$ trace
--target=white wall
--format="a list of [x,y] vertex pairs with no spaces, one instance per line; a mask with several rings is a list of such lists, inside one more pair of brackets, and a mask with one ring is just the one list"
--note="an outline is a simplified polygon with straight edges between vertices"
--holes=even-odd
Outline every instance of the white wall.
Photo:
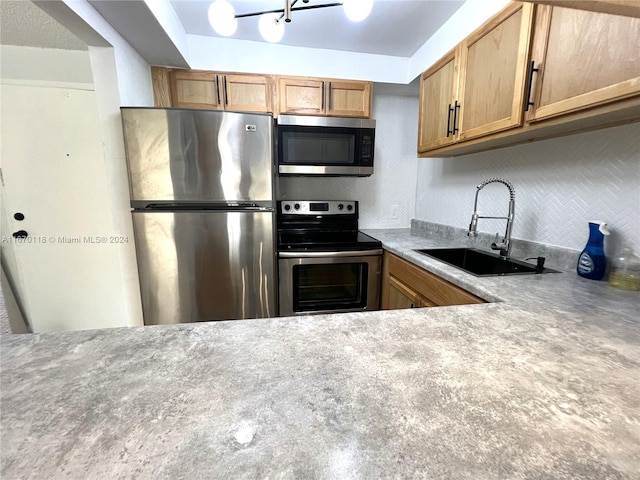
[[[98,47],[109,48],[114,58],[116,73],[113,88],[118,90],[120,105],[137,106],[148,106],[153,105],[153,93],[150,78],[150,66],[144,59],[86,0],[50,0],[36,2],[39,7],[91,47]],[[100,96],[100,88],[96,88],[96,94]],[[99,78],[94,75],[95,80]]]
[[93,89],[93,81],[88,51],[52,49],[6,45],[0,45],[0,76],[4,82],[11,80],[19,80],[21,84],[44,82],[51,86],[55,84],[67,86],[73,85],[82,88]]
[[[587,221],[600,220],[608,222],[613,234],[607,241],[609,253],[616,250],[624,240],[640,252],[640,122],[628,125],[616,127],[449,159],[423,159],[419,161],[416,200],[416,218],[433,222],[467,228],[471,217],[476,185],[491,177],[504,177],[514,184],[516,191],[516,214],[513,237],[580,250],[584,247],[588,236]],[[485,187],[479,195],[479,213],[486,215],[504,215],[508,200],[506,187],[496,184]],[[497,221],[479,220],[479,230],[491,233],[504,231],[504,223]]]
[[408,83],[413,79],[409,77],[409,58],[321,49],[316,49],[225,38],[188,35],[189,49],[189,65],[194,69],[289,75],[309,76],[396,83]]
[[[358,200],[360,204],[360,228],[408,228],[414,211],[415,174],[418,160],[416,155],[417,135],[418,101],[416,97],[391,96],[374,94],[372,116],[377,121],[374,160],[374,174],[369,177],[360,178],[356,177],[317,178],[311,177],[280,177],[280,195],[282,199]],[[391,205],[398,205],[398,218],[391,219]]]

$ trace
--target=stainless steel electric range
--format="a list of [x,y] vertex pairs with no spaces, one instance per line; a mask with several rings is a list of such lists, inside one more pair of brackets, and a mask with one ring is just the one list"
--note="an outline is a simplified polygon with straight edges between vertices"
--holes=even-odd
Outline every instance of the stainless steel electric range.
[[358,201],[298,201],[289,200],[277,202],[277,241],[279,272],[279,314],[283,316],[375,310],[379,308],[382,255],[381,242],[358,231]]

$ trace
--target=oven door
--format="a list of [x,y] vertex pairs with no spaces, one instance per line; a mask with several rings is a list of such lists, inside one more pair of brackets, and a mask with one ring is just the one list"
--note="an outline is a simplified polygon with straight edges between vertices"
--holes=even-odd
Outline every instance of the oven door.
[[281,316],[317,313],[330,313],[377,310],[379,306],[382,250],[369,250],[352,252],[280,252],[279,257],[279,303]]

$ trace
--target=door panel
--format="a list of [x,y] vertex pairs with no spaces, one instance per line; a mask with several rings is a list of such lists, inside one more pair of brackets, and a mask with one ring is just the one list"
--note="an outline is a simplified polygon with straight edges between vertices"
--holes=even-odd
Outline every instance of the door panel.
[[215,73],[205,72],[174,71],[170,73],[171,83],[171,89],[172,103],[173,107],[192,108],[223,109],[222,94],[220,91],[220,80]]
[[327,115],[346,117],[361,117],[368,118],[370,115],[371,84],[367,82],[341,82],[331,81],[327,90]]
[[419,295],[394,277],[389,277],[389,284],[387,309],[403,309],[419,307]]
[[[2,89],[2,144],[2,242],[3,256],[9,256],[10,273],[25,316],[36,333],[44,332],[128,326],[132,314],[128,311],[121,262],[122,252],[133,248],[132,240],[114,229],[112,201],[99,125],[96,97],[94,91],[3,84]],[[24,229],[29,235],[20,241],[14,239],[11,233]],[[25,216],[20,222],[13,216],[19,212]]]
[[432,69],[424,73],[421,79],[419,125],[418,150],[419,152],[452,143],[455,137],[452,130],[454,121],[453,114],[449,109],[454,107],[454,102],[457,86],[455,63],[455,52],[451,52]]
[[220,320],[271,317],[276,315],[275,301],[276,293],[272,212],[230,212],[216,211],[184,212],[134,212],[133,217],[144,318],[145,324],[166,324]]
[[[123,108],[122,112],[131,188],[131,201],[180,202],[223,202],[227,201],[272,202],[272,116],[262,115],[196,110],[175,110]],[[246,131],[250,127],[255,127],[255,131]]]
[[312,80],[283,77],[279,79],[279,89],[278,87],[280,106],[279,113],[284,114],[300,114],[323,115],[325,112],[325,82],[318,80]]
[[468,139],[511,128],[521,125],[523,118],[524,88],[533,10],[531,5],[516,5],[495,19],[495,25],[471,36],[461,45],[461,60],[462,70],[460,89],[460,97],[462,102],[460,124],[460,140]]
[[536,91],[534,102],[535,107],[529,111],[527,119],[531,121],[547,118],[629,97],[640,93],[640,50],[637,45],[640,34],[640,18],[627,17],[558,7],[543,6],[539,8],[536,32],[533,48],[532,59],[540,70],[535,81]]
[[261,112],[272,112],[271,101],[272,93],[271,78],[266,76],[242,75],[224,75],[224,87],[225,109],[230,110]]

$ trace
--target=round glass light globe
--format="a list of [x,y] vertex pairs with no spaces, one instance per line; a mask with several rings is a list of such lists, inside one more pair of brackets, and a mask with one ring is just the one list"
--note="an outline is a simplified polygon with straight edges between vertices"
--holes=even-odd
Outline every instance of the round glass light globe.
[[225,36],[229,36],[234,34],[237,28],[238,24],[233,7],[227,0],[214,0],[208,8],[208,16],[209,22],[214,30],[220,35]]
[[351,21],[355,22],[359,22],[365,19],[370,13],[372,9],[373,5],[373,0],[343,0],[343,7],[345,14]]
[[267,42],[276,43],[280,41],[283,37],[285,29],[284,22],[278,20],[281,14],[275,13],[269,13],[261,15],[258,23],[259,31],[262,36]]

